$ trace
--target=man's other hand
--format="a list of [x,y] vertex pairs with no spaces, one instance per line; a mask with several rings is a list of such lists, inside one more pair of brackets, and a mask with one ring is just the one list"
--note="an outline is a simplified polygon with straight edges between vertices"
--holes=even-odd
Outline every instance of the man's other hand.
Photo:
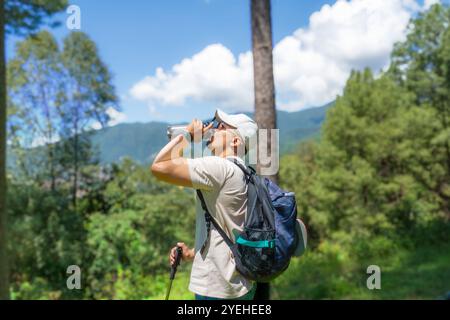
[[185,243],[181,242],[179,242],[176,246],[171,249],[169,256],[169,261],[170,265],[173,265],[175,262],[175,255],[177,248],[177,247],[181,247],[182,251],[182,260],[185,261],[192,261],[194,258],[194,249],[190,249]]

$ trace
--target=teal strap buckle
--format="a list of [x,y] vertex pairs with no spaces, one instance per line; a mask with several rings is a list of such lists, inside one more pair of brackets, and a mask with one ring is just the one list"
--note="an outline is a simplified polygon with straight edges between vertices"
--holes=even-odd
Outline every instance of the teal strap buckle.
[[268,240],[254,241],[250,241],[245,239],[240,236],[239,236],[236,241],[239,244],[252,247],[259,248],[274,248],[275,246],[275,240]]

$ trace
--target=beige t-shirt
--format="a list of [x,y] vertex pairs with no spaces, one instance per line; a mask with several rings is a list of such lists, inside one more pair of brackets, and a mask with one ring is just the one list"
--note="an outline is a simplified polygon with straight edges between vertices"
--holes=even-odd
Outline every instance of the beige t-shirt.
[[[235,241],[235,234],[242,231],[247,207],[247,187],[244,179],[244,175],[240,168],[227,159],[215,156],[202,157],[204,158],[187,159],[191,178],[194,188],[201,190],[207,207],[211,215],[222,228],[232,241]],[[210,239],[202,255],[200,250],[207,236],[204,214],[199,198],[196,200],[196,216],[195,253],[190,280],[189,290],[200,295],[219,298],[235,298],[243,296],[252,289],[253,282],[239,274],[236,270],[234,258],[229,247],[211,223]],[[237,157],[230,157],[236,159],[244,164],[243,160]]]

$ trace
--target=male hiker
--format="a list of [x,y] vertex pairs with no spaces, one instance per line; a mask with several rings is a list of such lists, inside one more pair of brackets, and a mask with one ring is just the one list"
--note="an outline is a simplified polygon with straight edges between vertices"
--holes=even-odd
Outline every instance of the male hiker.
[[[186,133],[174,137],[157,155],[151,167],[152,172],[157,179],[176,185],[200,189],[210,214],[232,240],[235,240],[235,233],[242,231],[247,207],[247,187],[243,173],[239,167],[226,158],[233,158],[244,164],[243,158],[249,147],[246,143],[246,138],[251,139],[257,132],[257,124],[250,118],[243,114],[230,115],[218,109],[215,114],[215,121],[204,127],[201,121],[193,120],[186,129]],[[195,293],[196,299],[204,300],[217,299],[239,299],[252,300],[257,285],[236,271],[234,258],[229,247],[217,231],[211,224],[209,236],[208,236],[204,212],[197,200],[197,210],[195,240],[195,248],[190,248],[184,243],[178,243],[182,248],[183,252],[182,259],[186,261],[193,261],[189,290]],[[213,155],[194,159],[182,157],[182,150],[189,146],[191,139],[195,143],[201,143],[202,135],[207,133],[212,134],[207,145]],[[170,252],[170,264],[174,262],[175,247]]]

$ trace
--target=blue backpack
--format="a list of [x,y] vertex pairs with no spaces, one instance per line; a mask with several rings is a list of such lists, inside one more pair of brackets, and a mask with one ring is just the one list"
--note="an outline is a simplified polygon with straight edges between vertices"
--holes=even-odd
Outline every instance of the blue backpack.
[[248,188],[247,194],[248,198],[246,215],[244,225],[243,232],[237,235],[235,244],[226,234],[209,213],[201,191],[197,189],[197,194],[201,202],[202,207],[205,212],[205,216],[207,231],[207,239],[201,250],[202,253],[209,238],[211,222],[230,248],[234,256],[237,270],[246,278],[259,282],[269,282],[286,270],[300,240],[296,232],[297,207],[294,193],[284,191],[268,178],[263,178],[257,175],[253,168],[244,166],[235,159],[229,159],[243,171]]

